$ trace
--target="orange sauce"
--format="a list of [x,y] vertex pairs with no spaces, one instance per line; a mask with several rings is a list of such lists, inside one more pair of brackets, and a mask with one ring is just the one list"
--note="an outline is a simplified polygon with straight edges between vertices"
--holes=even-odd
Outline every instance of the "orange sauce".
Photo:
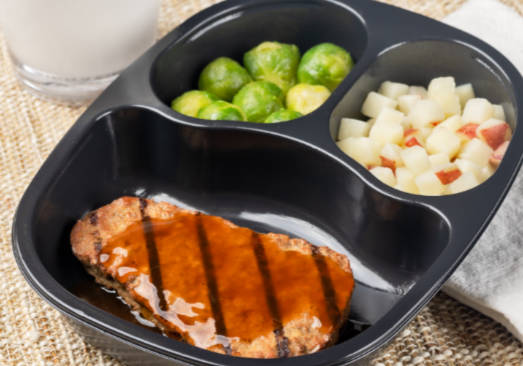
[[336,326],[350,298],[354,283],[352,274],[343,270],[331,259],[314,250],[312,255],[290,250],[282,250],[271,236],[256,233],[249,229],[233,226],[222,218],[189,212],[181,212],[169,220],[143,218],[142,222],[135,222],[122,232],[106,242],[99,254],[99,262],[115,279],[124,284],[134,297],[147,307],[166,328],[181,334],[184,340],[196,346],[209,349],[219,347],[227,353],[233,340],[250,341],[273,332],[277,338],[279,355],[285,356],[286,348],[282,326],[292,320],[301,318],[305,314],[316,317],[323,333],[329,333]]

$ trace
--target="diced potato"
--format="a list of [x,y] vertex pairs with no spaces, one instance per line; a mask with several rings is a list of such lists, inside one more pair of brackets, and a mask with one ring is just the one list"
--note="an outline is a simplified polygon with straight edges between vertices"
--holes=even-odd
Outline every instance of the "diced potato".
[[361,164],[367,167],[380,165],[380,157],[379,159],[380,148],[379,144],[367,137],[350,137],[337,142],[337,146],[345,153],[352,158]]
[[431,80],[428,87],[428,97],[433,98],[437,96],[449,94],[454,94],[456,86],[454,78],[450,76],[445,77],[438,77]]
[[474,138],[465,144],[459,154],[459,159],[466,159],[471,161],[479,165],[479,166],[483,166],[487,164],[493,152],[493,151],[488,145],[478,138]]
[[410,94],[408,94],[400,96],[397,98],[399,110],[405,114],[409,114],[412,108],[417,101],[421,99],[422,98],[418,95]]
[[456,94],[437,94],[430,97],[430,98],[438,103],[442,109],[446,117],[449,117],[455,115],[459,115],[461,112],[461,107],[460,103],[459,98]]
[[454,181],[460,177],[462,173],[459,169],[456,164],[452,163],[448,163],[448,164],[441,166],[440,167],[433,170],[436,175],[440,181],[443,185],[446,185]]
[[437,126],[439,127],[434,128],[432,132],[426,140],[426,147],[429,154],[434,154],[443,153],[447,154],[449,158],[453,158],[458,152],[461,146],[461,140],[456,134],[449,130],[444,127]]
[[401,122],[404,116],[401,112],[390,109],[384,109],[377,118],[369,133],[369,137],[380,144],[383,145],[387,143],[400,143],[403,137],[403,129]]
[[482,176],[481,169],[483,168],[476,163],[466,159],[456,159],[454,162],[458,167],[462,173],[465,173],[470,172],[474,174],[478,180],[480,180]]
[[[382,157],[388,160],[394,162],[394,167],[398,167],[402,165],[403,165],[403,163],[401,157],[401,152],[402,150],[398,145],[390,143],[386,143],[383,147],[380,153],[380,158],[382,158]],[[383,158],[382,160],[382,165],[385,166],[383,163]]]
[[495,170],[493,169],[491,165],[487,165],[483,167],[482,167],[480,171],[480,181],[482,182],[486,180],[492,176]]
[[418,189],[420,194],[427,195],[441,195],[445,190],[444,186],[434,172],[430,171],[426,171],[415,178],[415,183]]
[[430,167],[430,162],[427,154],[424,148],[417,146],[412,146],[401,151],[401,156],[402,160],[406,167],[410,170],[415,174],[419,174],[429,169]]
[[384,81],[381,85],[378,91],[378,93],[379,93],[387,97],[392,99],[396,99],[400,96],[408,93],[409,87],[408,85],[400,83],[388,81]]
[[370,170],[371,173],[377,178],[384,183],[388,185],[392,186],[396,185],[396,178],[393,172],[390,168],[386,167],[384,167],[378,166],[380,167],[375,167],[371,169]]
[[383,109],[388,107],[393,109],[397,106],[397,102],[393,99],[387,97],[375,92],[371,91],[367,96],[362,106],[361,113],[368,117],[377,117]]
[[453,132],[460,128],[463,124],[462,120],[460,115],[456,115],[450,117],[446,119],[440,124],[439,123],[438,127],[444,127]]
[[410,170],[404,167],[397,168],[395,173],[397,182],[395,188],[409,193],[416,194],[418,193],[418,189],[416,185],[414,180],[415,176]]
[[456,134],[462,141],[464,143],[476,137],[477,137],[476,132],[478,126],[479,128],[479,124],[475,123],[466,123],[456,130]]
[[511,136],[511,130],[509,125],[505,122],[497,119],[492,118],[487,120],[479,125],[476,131],[476,135],[482,140],[488,144],[494,150],[504,142],[510,140]]
[[435,153],[437,154],[432,154],[428,156],[428,157],[431,167],[433,170],[440,167],[445,166],[450,162],[448,154],[444,153]]
[[477,186],[479,182],[475,175],[471,172],[464,172],[458,179],[453,182],[449,184],[449,192],[452,194],[459,193]]
[[422,99],[427,98],[428,93],[427,92],[426,88],[422,86],[410,86],[409,89],[408,94],[410,94],[419,95]]
[[338,133],[338,140],[342,140],[349,137],[364,137],[368,136],[369,129],[369,125],[367,122],[355,119],[347,118],[342,118],[340,122]]
[[443,121],[445,116],[443,111],[439,104],[433,100],[427,99],[423,99],[416,102],[416,103],[412,108],[410,112],[408,117],[414,128],[426,127],[435,122],[439,122]]
[[391,108],[384,108],[379,114],[376,119],[376,122],[384,122],[382,121],[389,122],[399,124],[401,124],[405,116],[402,112],[396,110]]
[[475,96],[472,84],[468,83],[456,87],[455,91],[458,96],[459,96],[461,106],[463,109],[468,100],[474,98]]
[[487,100],[483,98],[473,98],[468,100],[463,110],[462,119],[464,123],[481,123],[485,121],[493,116],[493,109],[491,103]]
[[509,145],[509,141],[506,141],[500,145],[493,153],[489,161],[494,167],[497,167],[501,162],[507,150]]
[[506,121],[506,119],[503,106],[498,104],[494,104],[492,105],[493,111],[493,118],[501,120]]

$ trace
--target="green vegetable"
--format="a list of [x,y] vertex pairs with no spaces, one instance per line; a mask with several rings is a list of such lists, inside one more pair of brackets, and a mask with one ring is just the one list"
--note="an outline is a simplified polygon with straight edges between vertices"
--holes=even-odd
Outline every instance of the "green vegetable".
[[218,100],[217,97],[207,92],[198,90],[192,90],[185,93],[173,100],[171,104],[171,108],[176,111],[187,116],[196,117],[200,109],[210,104],[214,101]]
[[289,90],[286,97],[286,104],[288,109],[299,112],[305,115],[313,111],[323,104],[325,100],[329,97],[330,91],[324,86],[320,85],[298,84]]
[[296,74],[300,58],[300,53],[298,47],[294,45],[275,42],[264,42],[244,54],[243,62],[246,68],[255,80],[263,80],[272,82],[281,88],[285,94],[290,87],[296,83]]
[[315,46],[308,50],[304,55],[298,67],[298,81],[301,83],[325,85],[330,91],[334,90],[350,71],[353,65],[353,62],[350,54],[342,48],[331,43],[323,43]]
[[243,110],[247,117],[247,120],[253,122],[264,122],[267,117],[272,113],[283,108],[283,99],[284,95],[281,89],[273,83],[265,81],[254,81],[244,86],[233,98],[233,103],[239,106]]
[[242,121],[246,120],[245,114],[243,112],[239,107],[233,104],[224,101],[218,100],[208,105],[200,110],[197,116],[198,118],[212,120],[223,120]]
[[270,115],[269,115],[265,121],[265,123],[271,123],[278,122],[287,121],[301,117],[303,115],[299,112],[286,109],[281,109],[275,112],[274,112]]
[[247,71],[237,62],[232,59],[225,57],[220,57],[208,64],[203,70],[199,78],[199,89],[209,92],[226,101],[231,101],[234,95],[246,84],[252,80]]

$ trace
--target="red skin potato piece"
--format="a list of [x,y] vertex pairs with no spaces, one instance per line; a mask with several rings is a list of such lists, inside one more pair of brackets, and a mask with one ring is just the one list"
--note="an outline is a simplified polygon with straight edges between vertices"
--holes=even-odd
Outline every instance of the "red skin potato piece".
[[461,134],[465,136],[470,139],[472,139],[476,137],[476,131],[479,125],[480,124],[474,123],[467,123],[457,130],[456,132]]
[[489,161],[493,166],[498,167],[501,162],[508,147],[510,141],[506,141],[497,147],[497,148],[493,153]]
[[394,174],[395,172],[396,167],[396,163],[395,161],[382,156],[380,156],[380,157],[382,164],[380,164],[384,167],[390,168],[393,172]]
[[481,136],[488,145],[493,149],[497,149],[501,144],[509,139],[511,134],[509,125],[504,122],[479,131]]
[[451,183],[457,179],[462,175],[461,171],[458,169],[455,169],[451,170],[447,170],[449,171],[442,170],[435,173],[437,177],[438,177],[442,184],[446,185]]

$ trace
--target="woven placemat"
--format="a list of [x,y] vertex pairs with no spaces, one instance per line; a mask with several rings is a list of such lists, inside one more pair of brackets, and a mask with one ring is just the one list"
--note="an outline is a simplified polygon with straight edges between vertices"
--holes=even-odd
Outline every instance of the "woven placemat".
[[[20,88],[16,83],[4,40],[0,33],[0,189],[1,193],[0,234],[0,365],[120,365],[122,364],[85,343],[70,327],[54,309],[40,299],[26,284],[17,268],[11,252],[11,225],[14,211],[17,203],[31,179],[55,145],[86,107],[74,108],[56,105],[37,99]],[[501,326],[484,316],[440,293],[421,312],[372,365],[523,365],[523,346]],[[189,16],[217,1],[213,0],[163,0],[159,22],[159,37],[163,35]],[[405,0],[389,0],[386,2],[437,18],[441,18],[461,5],[464,0],[427,1]],[[516,8],[523,16],[523,3],[519,0],[506,0],[505,3]]]

